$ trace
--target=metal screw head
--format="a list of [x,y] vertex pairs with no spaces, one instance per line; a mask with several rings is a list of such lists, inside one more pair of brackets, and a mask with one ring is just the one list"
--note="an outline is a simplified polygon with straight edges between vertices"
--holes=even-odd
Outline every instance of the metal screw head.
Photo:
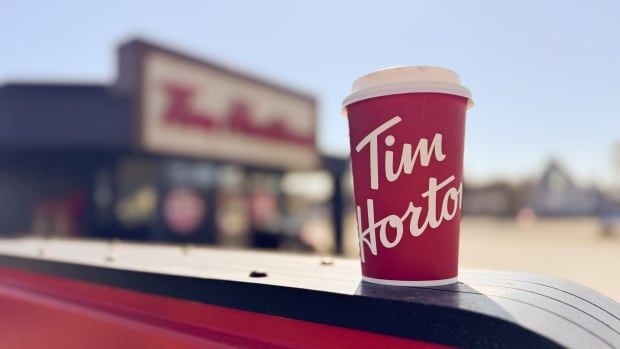
[[334,262],[332,258],[328,257],[324,257],[322,258],[321,259],[320,264],[324,266],[330,266],[334,264]]
[[267,277],[268,275],[266,271],[258,270],[253,270],[249,275],[250,277],[255,278]]
[[192,252],[193,248],[193,245],[189,244],[187,244],[182,246],[182,254],[184,255],[188,255]]

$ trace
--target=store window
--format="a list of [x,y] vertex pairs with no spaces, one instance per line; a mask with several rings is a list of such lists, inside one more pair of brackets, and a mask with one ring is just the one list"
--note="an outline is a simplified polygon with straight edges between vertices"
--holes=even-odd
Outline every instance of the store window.
[[286,199],[284,209],[287,215],[283,220],[284,229],[287,239],[285,249],[301,249],[325,254],[334,252],[334,226],[332,221],[330,201],[334,189],[330,174],[325,171],[315,171],[313,172],[296,172],[286,174],[282,181],[281,187]]
[[217,234],[216,241],[219,245],[230,246],[247,246],[251,243],[250,238],[250,228],[249,207],[247,199],[246,189],[244,185],[246,177],[244,170],[238,166],[228,165],[230,166],[222,166],[218,171],[217,181],[216,206],[216,224]]

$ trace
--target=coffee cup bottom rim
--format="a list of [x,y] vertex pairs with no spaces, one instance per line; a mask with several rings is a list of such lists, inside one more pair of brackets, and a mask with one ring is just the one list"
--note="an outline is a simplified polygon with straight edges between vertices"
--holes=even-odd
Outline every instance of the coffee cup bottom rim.
[[458,281],[458,276],[452,277],[452,278],[433,280],[395,280],[374,278],[365,276],[362,276],[362,281],[377,284],[389,286],[394,286],[417,287],[423,287],[442,286],[457,283]]

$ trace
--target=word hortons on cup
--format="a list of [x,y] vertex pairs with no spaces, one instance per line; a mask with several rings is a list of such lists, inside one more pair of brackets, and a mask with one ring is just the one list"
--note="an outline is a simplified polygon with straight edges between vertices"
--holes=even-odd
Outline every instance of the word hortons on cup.
[[[429,177],[427,188],[419,194],[427,204],[419,207],[410,202],[403,212],[398,212],[382,217],[375,217],[373,199],[366,199],[366,214],[367,228],[362,231],[362,207],[356,206],[361,262],[365,262],[365,245],[372,255],[377,255],[377,229],[380,243],[386,248],[392,248],[398,245],[404,237],[406,225],[411,238],[416,238],[423,234],[427,228],[437,228],[445,221],[450,221],[456,216],[462,205],[462,183],[454,181],[456,176],[452,175],[446,178]],[[397,126],[402,120],[400,116],[395,116],[373,130],[356,145],[355,150],[358,153],[366,152],[369,156],[370,170],[370,188],[374,190],[380,190],[381,174],[389,182],[396,182],[401,175],[414,175],[416,166],[428,167],[433,161],[438,162],[444,161],[448,155],[442,151],[442,137],[441,133],[436,133],[430,138],[420,138],[415,148],[412,144],[404,143],[400,152],[400,160],[395,164],[395,151],[391,150],[396,142],[395,136],[389,134],[389,129]],[[379,163],[380,142],[385,143],[384,163],[382,169]],[[437,212],[438,203],[442,208]]]

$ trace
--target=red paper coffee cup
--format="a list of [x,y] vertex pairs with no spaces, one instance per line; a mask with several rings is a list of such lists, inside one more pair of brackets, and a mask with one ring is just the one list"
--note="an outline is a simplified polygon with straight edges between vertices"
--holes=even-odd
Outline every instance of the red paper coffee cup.
[[349,125],[352,169],[363,280],[379,284],[409,286],[438,286],[456,282],[458,274],[458,251],[462,196],[462,173],[466,109],[471,103],[470,91],[461,85],[457,74],[451,70],[435,67],[408,66],[383,69],[364,76],[355,81],[352,93],[344,100]]

